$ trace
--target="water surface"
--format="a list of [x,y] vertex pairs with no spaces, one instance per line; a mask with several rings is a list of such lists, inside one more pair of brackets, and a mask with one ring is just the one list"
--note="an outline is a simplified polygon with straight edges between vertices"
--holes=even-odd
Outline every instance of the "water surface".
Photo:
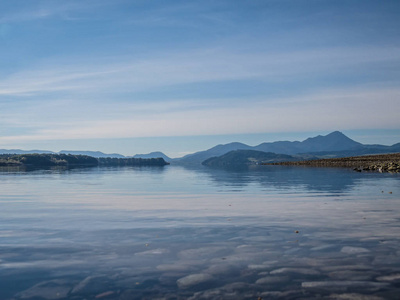
[[248,169],[224,170],[167,166],[147,168],[106,168],[34,170],[3,169],[0,174],[0,299],[258,299],[310,299],[363,299],[363,295],[378,299],[398,299],[400,294],[400,180],[399,174],[359,173],[345,169],[272,166],[255,166]]

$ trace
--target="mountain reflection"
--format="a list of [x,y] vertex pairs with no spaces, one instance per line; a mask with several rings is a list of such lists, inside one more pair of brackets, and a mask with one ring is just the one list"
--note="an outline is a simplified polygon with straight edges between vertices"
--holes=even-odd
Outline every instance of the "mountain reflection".
[[298,189],[317,192],[342,193],[347,191],[354,187],[357,181],[366,178],[387,176],[386,174],[374,173],[366,173],[360,174],[350,169],[336,168],[327,168],[279,166],[258,166],[254,165],[252,166],[225,168],[212,168],[208,167],[190,168],[191,170],[207,174],[214,183],[221,186],[227,186],[237,188],[246,187],[252,184],[258,184],[267,189],[274,188],[279,190],[292,189]]

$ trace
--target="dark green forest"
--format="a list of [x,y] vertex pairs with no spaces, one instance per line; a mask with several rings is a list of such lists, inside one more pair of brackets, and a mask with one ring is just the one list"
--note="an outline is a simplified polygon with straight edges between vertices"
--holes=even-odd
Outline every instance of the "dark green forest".
[[147,159],[139,158],[117,158],[105,157],[107,158],[100,157],[102,158],[98,158],[99,165],[102,166],[163,166],[169,164],[162,158],[151,158]]
[[0,166],[13,166],[44,167],[63,166],[67,167],[78,166],[163,166],[168,164],[161,158],[144,159],[138,158],[97,158],[85,155],[57,154],[0,154]]
[[98,162],[96,158],[88,156],[82,155],[53,154],[2,154],[0,157],[0,166],[27,166],[40,167],[63,166],[97,166]]
[[235,150],[227,153],[221,156],[217,157],[213,157],[206,160],[201,164],[206,166],[219,167],[239,165],[246,165],[268,163],[286,161],[294,161],[297,159],[290,155],[282,154],[278,154],[269,152],[265,152],[253,150]]

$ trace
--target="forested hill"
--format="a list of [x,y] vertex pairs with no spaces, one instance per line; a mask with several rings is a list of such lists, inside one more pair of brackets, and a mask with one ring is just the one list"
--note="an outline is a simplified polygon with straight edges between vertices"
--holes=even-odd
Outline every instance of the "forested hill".
[[0,157],[0,166],[29,166],[38,167],[61,166],[97,166],[98,162],[96,158],[88,156],[82,155],[51,154],[2,154]]
[[102,158],[98,158],[99,165],[102,166],[162,166],[170,164],[168,163],[162,158],[114,158],[110,157],[106,158],[100,157]]
[[232,166],[257,164],[277,162],[290,161],[296,161],[296,158],[292,156],[283,154],[277,154],[269,152],[265,152],[253,150],[235,150],[221,156],[217,157],[213,157],[206,160],[201,164],[206,165],[204,166],[221,167]]
[[39,168],[45,167],[60,166],[72,167],[73,166],[143,166],[163,166],[168,164],[161,158],[145,159],[123,158],[97,158],[85,155],[57,154],[2,154],[0,157],[0,166],[23,166]]

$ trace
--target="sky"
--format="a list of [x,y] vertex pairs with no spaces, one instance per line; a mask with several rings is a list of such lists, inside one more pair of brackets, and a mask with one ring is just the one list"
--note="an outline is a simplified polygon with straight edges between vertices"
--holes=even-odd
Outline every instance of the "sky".
[[280,140],[300,140],[338,130],[361,143],[390,145],[400,142],[400,1],[386,0],[248,0],[176,0],[85,0],[15,0],[0,2],[0,149],[91,150],[130,155],[160,151],[172,157],[178,157],[224,143],[237,141],[251,145]]

